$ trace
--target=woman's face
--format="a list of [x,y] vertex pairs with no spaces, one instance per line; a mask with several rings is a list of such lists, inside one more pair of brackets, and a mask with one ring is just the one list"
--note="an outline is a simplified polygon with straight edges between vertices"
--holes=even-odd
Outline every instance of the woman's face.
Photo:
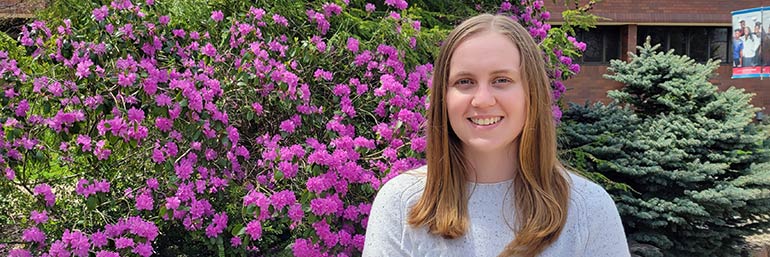
[[520,67],[520,52],[509,38],[496,32],[483,32],[467,39],[459,44],[455,49],[449,66],[450,70],[446,94],[446,100],[449,122],[454,132],[462,142],[464,149],[479,152],[494,152],[514,148],[523,127],[527,116],[526,84],[522,79]]

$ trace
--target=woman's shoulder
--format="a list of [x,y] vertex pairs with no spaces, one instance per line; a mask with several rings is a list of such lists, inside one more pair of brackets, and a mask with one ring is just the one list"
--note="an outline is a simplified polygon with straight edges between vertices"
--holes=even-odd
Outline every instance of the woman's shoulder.
[[408,202],[414,199],[421,194],[425,186],[427,170],[426,165],[412,170],[401,173],[390,179],[379,189],[377,197],[381,197],[389,199],[392,201]]
[[608,192],[604,188],[592,181],[573,172],[568,172],[571,183],[571,201],[575,204],[577,208],[585,209],[590,212],[600,209],[616,208],[612,199]]

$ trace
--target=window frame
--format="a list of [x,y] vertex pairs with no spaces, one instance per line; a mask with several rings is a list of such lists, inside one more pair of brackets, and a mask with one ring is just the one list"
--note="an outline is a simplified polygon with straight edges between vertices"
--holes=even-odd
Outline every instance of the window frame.
[[[584,41],[584,35],[588,33],[600,33],[602,43],[600,47],[601,51],[601,60],[597,61],[585,61],[585,53],[584,53],[574,61],[582,65],[608,65],[612,59],[622,59],[622,42],[624,41],[622,37],[622,29],[623,25],[599,25],[594,28],[589,30],[576,30],[575,37],[577,41],[588,43]],[[608,58],[608,45],[613,43],[616,44],[616,57],[612,58]],[[615,39],[611,38],[613,33],[617,33]]]
[[[717,59],[712,54],[712,48],[715,44],[713,43],[724,42],[725,44],[724,55],[720,56],[720,64],[727,64],[731,62],[732,58],[730,54],[730,50],[732,46],[729,27],[711,26],[657,26],[637,25],[637,40],[636,45],[642,45],[646,37],[643,33],[644,30],[663,29],[664,42],[660,42],[661,46],[660,51],[669,51],[671,48],[671,42],[672,34],[678,32],[677,30],[685,31],[685,53],[674,52],[676,54],[682,54],[687,56],[699,63],[704,63],[710,59]],[[702,28],[706,29],[706,47],[705,51],[707,55],[704,61],[698,60],[691,55],[692,50],[693,28]],[[723,29],[727,31],[724,38],[717,40],[713,40],[718,29]]]

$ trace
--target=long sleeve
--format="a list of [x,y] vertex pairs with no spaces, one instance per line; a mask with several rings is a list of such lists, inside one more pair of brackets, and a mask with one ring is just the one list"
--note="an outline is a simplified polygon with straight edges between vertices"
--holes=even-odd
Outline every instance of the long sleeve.
[[366,228],[365,242],[363,250],[363,256],[408,256],[403,247],[403,233],[405,224],[403,196],[403,189],[400,185],[399,180],[403,179],[403,175],[393,179],[384,185],[380,190],[374,200]]

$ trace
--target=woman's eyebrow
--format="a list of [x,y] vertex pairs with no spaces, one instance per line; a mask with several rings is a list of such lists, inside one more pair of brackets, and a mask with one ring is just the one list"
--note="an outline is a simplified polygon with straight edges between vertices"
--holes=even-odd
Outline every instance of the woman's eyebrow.
[[514,74],[518,73],[518,70],[514,69],[499,69],[501,70],[496,70],[491,73],[492,74]]
[[[489,74],[495,75],[506,74],[510,74],[515,75],[519,73],[520,72],[516,69],[500,69],[492,72]],[[454,79],[458,77],[473,77],[474,75],[473,73],[466,71],[460,71],[456,73],[450,74],[449,79],[450,80]]]

